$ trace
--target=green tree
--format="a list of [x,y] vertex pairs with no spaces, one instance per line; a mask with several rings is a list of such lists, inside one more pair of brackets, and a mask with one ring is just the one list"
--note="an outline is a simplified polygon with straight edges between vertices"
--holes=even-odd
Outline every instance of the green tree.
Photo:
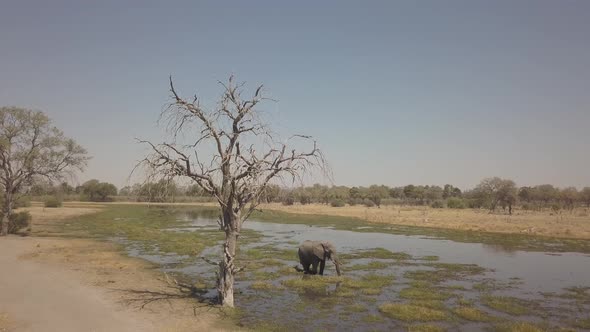
[[2,206],[2,218],[0,222],[0,236],[8,234],[8,222],[13,212],[14,203],[22,194],[24,188],[32,184],[39,179],[45,179],[49,181],[60,180],[77,170],[83,170],[86,165],[88,159],[86,150],[79,145],[72,139],[65,137],[62,131],[51,125],[51,121],[44,113],[16,107],[0,107],[0,184],[4,192],[4,198]]
[[389,189],[387,186],[381,185],[371,185],[368,189],[367,194],[367,198],[380,208],[382,200],[383,199],[389,197]]
[[539,185],[534,187],[533,196],[536,201],[543,202],[544,206],[548,206],[550,202],[558,201],[559,195],[559,190],[552,185],[548,184]]
[[433,202],[442,199],[444,196],[444,191],[441,187],[437,186],[426,186],[424,192],[424,198],[429,202]]
[[118,195],[121,196],[131,196],[132,194],[132,187],[128,186],[123,186],[119,191]]
[[497,177],[483,179],[474,189],[476,198],[480,200],[483,204],[485,206],[489,207],[490,211],[494,211],[499,204],[504,207],[508,207],[510,215],[512,212],[512,208],[516,201],[517,193],[517,189],[514,181]]
[[590,207],[590,187],[584,187],[580,193],[580,199],[585,203],[587,207]]
[[275,184],[270,184],[272,185],[268,185],[263,194],[264,200],[265,202],[270,203],[275,202],[279,202],[281,198],[281,191],[282,193],[281,187]]
[[563,203],[564,208],[569,209],[570,211],[574,209],[576,203],[579,199],[579,195],[578,190],[574,187],[569,187],[562,189],[559,194],[560,198]]
[[164,202],[170,199],[174,202],[174,198],[178,193],[178,188],[175,182],[170,179],[161,179],[156,182],[147,182],[143,184],[139,187],[137,191],[137,195],[143,200],[150,202]]
[[527,202],[531,202],[534,196],[534,189],[530,187],[521,187],[518,192],[518,196],[521,201]]
[[86,182],[82,185],[82,195],[90,201],[101,202],[110,201],[112,196],[116,196],[118,192],[117,188],[112,184],[104,182],[101,182],[95,179],[93,179]]
[[461,197],[462,192],[461,191],[460,189],[449,184],[446,184],[444,187],[443,191],[442,198],[447,199],[451,197]]

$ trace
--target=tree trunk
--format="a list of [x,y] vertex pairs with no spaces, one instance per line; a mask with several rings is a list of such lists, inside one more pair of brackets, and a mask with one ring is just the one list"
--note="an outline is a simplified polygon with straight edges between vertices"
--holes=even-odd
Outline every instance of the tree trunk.
[[3,216],[0,222],[0,236],[5,236],[9,233],[8,232],[9,225],[8,225],[10,217],[12,213],[13,201],[12,203],[13,197],[11,191],[12,190],[7,190],[5,194],[5,200],[2,209]]
[[231,211],[227,212],[223,211],[223,220],[225,227],[226,238],[222,248],[223,250],[223,258],[219,265],[219,271],[217,283],[219,302],[226,307],[234,307],[234,275],[237,269],[234,264],[234,261],[236,253],[237,242],[239,234],[239,214],[237,215]]
[[3,215],[0,221],[0,236],[6,236],[8,232],[8,217],[5,215]]

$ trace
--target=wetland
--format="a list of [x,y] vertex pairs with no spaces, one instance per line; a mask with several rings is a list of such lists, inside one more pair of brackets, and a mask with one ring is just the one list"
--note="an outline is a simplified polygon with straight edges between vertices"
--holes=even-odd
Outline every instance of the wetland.
[[[239,326],[257,330],[391,330],[428,331],[460,330],[479,331],[523,331],[584,330],[590,327],[590,281],[588,243],[582,240],[565,240],[530,236],[442,230],[371,224],[353,218],[289,214],[264,210],[245,222],[241,233],[237,264],[243,268],[236,278],[236,308],[231,314]],[[218,261],[223,233],[219,231],[214,209],[195,207],[110,206],[103,211],[63,224],[60,231],[75,236],[89,236],[117,242],[128,255],[148,260],[164,272],[200,290],[195,295],[200,301],[215,300],[215,267],[202,259]],[[324,276],[304,275],[296,270],[298,244],[307,239],[328,240],[335,244],[342,262],[343,276],[337,277],[333,264],[327,262]]]

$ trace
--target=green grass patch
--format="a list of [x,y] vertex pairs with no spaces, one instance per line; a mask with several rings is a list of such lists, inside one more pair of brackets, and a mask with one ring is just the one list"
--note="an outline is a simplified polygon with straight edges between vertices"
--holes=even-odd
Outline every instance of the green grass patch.
[[368,314],[370,315],[363,316],[361,319],[362,322],[371,324],[372,323],[379,323],[384,321],[384,318],[378,315]]
[[404,299],[421,300],[445,300],[453,296],[451,293],[438,291],[434,288],[426,287],[411,287],[403,289],[399,292],[399,297]]
[[[133,242],[137,245],[146,253],[154,253],[186,255],[196,256],[205,248],[216,245],[224,239],[224,234],[216,230],[204,230],[196,232],[180,231],[173,231],[167,229],[187,227],[188,222],[178,219],[177,215],[190,210],[183,208],[154,207],[127,205],[111,205],[97,213],[74,217],[60,224],[61,231],[65,233],[80,237],[86,237],[104,239],[116,237],[123,238]],[[215,212],[209,209],[193,208],[189,211],[196,211],[212,218]],[[255,236],[256,232],[247,232],[243,237]]]
[[362,271],[377,270],[386,268],[390,266],[391,265],[384,262],[377,261],[373,261],[366,264],[356,264],[347,268],[347,270],[354,271]]
[[511,297],[507,297],[495,296],[488,295],[481,298],[481,302],[485,305],[495,310],[503,312],[508,314],[515,315],[524,315],[530,313],[529,305],[526,301],[519,299]]
[[436,325],[428,324],[422,324],[418,325],[412,325],[407,327],[407,331],[410,332],[445,332],[446,330],[442,327]]
[[366,306],[361,304],[356,303],[345,307],[344,310],[344,311],[348,313],[353,312],[364,312],[368,310]]
[[590,302],[590,287],[573,286],[575,287],[571,287],[565,288],[566,293],[560,295],[560,297],[570,299],[574,299],[580,301],[586,302]]
[[379,306],[379,311],[392,318],[408,322],[419,321],[437,321],[448,320],[449,318],[446,312],[439,310],[409,304],[393,303],[387,303]]
[[526,322],[511,322],[509,323],[501,324],[495,327],[494,331],[497,332],[545,332],[546,330],[534,324]]
[[249,287],[255,290],[274,290],[278,288],[270,282],[266,281],[254,281]]
[[429,256],[424,256],[419,258],[419,260],[428,261],[437,261],[439,260],[439,256],[431,255]]
[[339,256],[343,259],[357,259],[362,258],[383,259],[406,260],[412,259],[412,256],[406,253],[402,252],[393,252],[389,250],[382,248],[372,248],[374,249],[359,250],[352,253],[342,254]]
[[587,319],[579,319],[574,321],[573,326],[575,326],[577,328],[586,329],[590,329],[590,318],[585,318]]
[[380,295],[382,293],[382,289],[376,288],[365,288],[361,290],[361,292],[362,294],[372,296],[376,295]]
[[243,254],[244,259],[252,260],[275,259],[287,260],[293,261],[297,260],[297,250],[280,249],[274,246],[270,245],[266,245],[245,250]]
[[342,287],[348,288],[359,289],[370,289],[381,288],[386,287],[392,284],[396,277],[392,275],[385,275],[369,274],[367,275],[363,275],[359,280],[348,278],[343,279]]
[[327,285],[335,284],[344,281],[342,277],[329,276],[309,275],[304,275],[306,276],[294,278],[282,280],[281,283],[285,287],[299,290],[326,291]]
[[474,307],[462,306],[453,310],[453,313],[462,318],[466,320],[478,322],[488,322],[493,319],[490,315]]
[[409,302],[411,303],[410,304],[418,306],[425,307],[433,309],[444,310],[446,309],[446,306],[443,301],[439,300],[413,300]]

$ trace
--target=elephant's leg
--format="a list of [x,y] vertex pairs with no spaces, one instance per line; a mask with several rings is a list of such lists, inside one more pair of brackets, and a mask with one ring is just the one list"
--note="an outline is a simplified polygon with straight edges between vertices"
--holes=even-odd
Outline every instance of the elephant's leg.
[[310,274],[310,263],[305,263],[307,264],[303,264],[304,272],[304,273],[309,274]]
[[319,274],[322,275],[323,275],[324,270],[325,266],[325,260],[321,260],[320,265],[320,269]]
[[317,274],[318,261],[314,261],[312,264],[312,274],[315,274],[313,275]]

